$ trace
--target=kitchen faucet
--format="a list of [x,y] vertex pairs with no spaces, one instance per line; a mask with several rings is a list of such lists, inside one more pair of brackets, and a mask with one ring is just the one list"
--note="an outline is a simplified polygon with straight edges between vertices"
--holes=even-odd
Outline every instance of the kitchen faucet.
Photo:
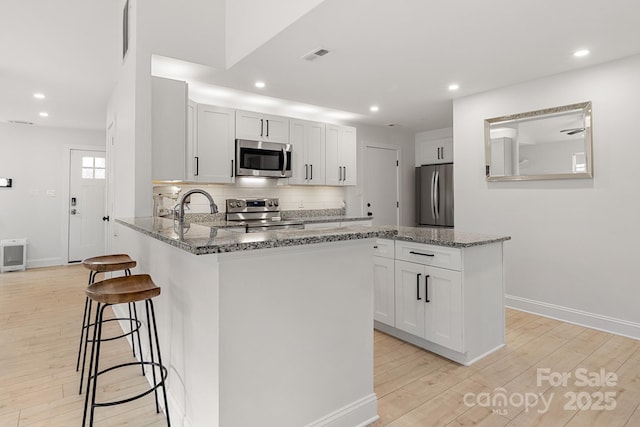
[[213,199],[211,195],[207,192],[203,190],[199,189],[193,189],[184,193],[179,200],[175,208],[174,213],[174,219],[177,219],[179,223],[184,223],[184,207],[185,203],[190,203],[190,196],[195,193],[199,193],[204,195],[209,200],[211,212],[213,214],[218,212],[218,208]]

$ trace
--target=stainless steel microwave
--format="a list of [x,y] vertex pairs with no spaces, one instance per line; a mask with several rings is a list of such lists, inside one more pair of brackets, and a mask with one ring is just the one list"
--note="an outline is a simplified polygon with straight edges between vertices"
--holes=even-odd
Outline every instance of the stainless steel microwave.
[[272,142],[236,139],[236,176],[247,176],[270,177],[284,178],[292,176],[291,158],[292,148],[291,144],[276,143]]

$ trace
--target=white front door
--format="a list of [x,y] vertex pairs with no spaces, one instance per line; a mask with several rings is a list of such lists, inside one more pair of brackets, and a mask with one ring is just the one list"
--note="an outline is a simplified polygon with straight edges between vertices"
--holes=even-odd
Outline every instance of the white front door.
[[399,158],[397,149],[365,146],[365,162],[364,193],[365,213],[373,215],[373,226],[392,225],[398,225],[399,218],[398,173],[398,162]]
[[70,175],[68,212],[69,216],[68,257],[68,262],[77,262],[85,258],[104,254],[104,226],[103,217],[105,213],[105,194],[106,160],[104,151],[75,150],[70,151]]

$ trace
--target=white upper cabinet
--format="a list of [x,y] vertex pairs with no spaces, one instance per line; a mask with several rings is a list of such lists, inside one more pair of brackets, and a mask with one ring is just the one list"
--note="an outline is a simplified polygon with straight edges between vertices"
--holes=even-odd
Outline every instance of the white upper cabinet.
[[187,116],[188,88],[186,82],[156,77],[152,77],[152,179],[157,181],[184,180],[186,176],[185,165],[186,167],[185,153],[187,134]]
[[237,110],[235,118],[235,135],[236,139],[243,139],[261,141],[277,142],[282,143],[289,143],[289,118],[252,112]]
[[453,137],[447,137],[435,140],[421,141],[416,143],[416,166],[419,166],[427,164],[453,163]]
[[357,169],[357,149],[356,128],[352,127],[326,124],[326,129],[326,185],[356,185]]
[[325,185],[325,124],[323,123],[302,120],[290,119],[290,142],[292,145],[292,163],[293,167],[292,176],[289,180],[289,184],[308,185]]
[[423,132],[416,134],[415,157],[415,167],[427,164],[453,163],[453,128],[445,128],[435,130]]
[[194,180],[198,182],[215,183],[234,183],[235,169],[234,171],[235,153],[234,124],[235,110],[202,104],[197,104],[197,111],[195,123],[195,135],[193,149],[193,170]]

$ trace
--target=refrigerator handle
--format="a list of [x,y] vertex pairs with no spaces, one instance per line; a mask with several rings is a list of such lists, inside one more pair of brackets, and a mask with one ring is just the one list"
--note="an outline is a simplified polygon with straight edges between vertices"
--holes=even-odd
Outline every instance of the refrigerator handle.
[[434,171],[432,172],[431,183],[430,193],[431,201],[430,205],[431,209],[431,213],[434,220],[436,219],[435,202],[435,196],[434,198],[435,192],[435,176],[436,172]]
[[440,201],[439,196],[439,182],[440,184],[439,175],[439,171],[435,171],[435,180],[434,193],[435,205],[436,219],[439,220],[440,203],[438,202]]

